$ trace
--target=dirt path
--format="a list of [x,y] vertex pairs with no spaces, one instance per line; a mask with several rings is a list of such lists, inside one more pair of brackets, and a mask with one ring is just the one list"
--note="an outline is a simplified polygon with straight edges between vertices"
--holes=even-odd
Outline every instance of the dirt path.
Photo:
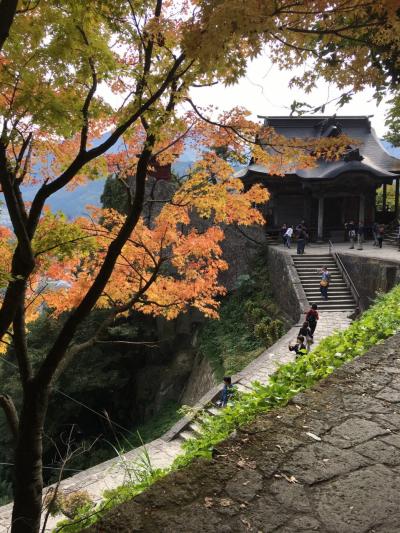
[[154,532],[223,532],[290,533],[312,531],[342,533],[399,533],[400,526],[400,334],[375,347],[366,355],[346,365],[311,390],[299,395],[286,407],[260,417],[251,425],[220,445],[212,462],[198,461],[186,469],[171,475],[154,485],[150,490],[111,512],[106,519],[89,529],[90,533]]

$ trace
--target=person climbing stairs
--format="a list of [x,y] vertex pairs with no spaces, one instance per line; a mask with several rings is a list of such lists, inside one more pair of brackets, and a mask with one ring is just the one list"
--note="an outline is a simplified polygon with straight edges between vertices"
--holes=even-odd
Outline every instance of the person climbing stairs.
[[[319,255],[293,256],[293,261],[305,293],[310,305],[316,302],[319,311],[353,311],[356,307],[356,303],[349,288],[346,283],[336,262],[334,257],[329,254],[322,254]],[[327,266],[330,276],[330,283],[328,293],[328,301],[323,298],[320,291],[321,269],[323,266]]]

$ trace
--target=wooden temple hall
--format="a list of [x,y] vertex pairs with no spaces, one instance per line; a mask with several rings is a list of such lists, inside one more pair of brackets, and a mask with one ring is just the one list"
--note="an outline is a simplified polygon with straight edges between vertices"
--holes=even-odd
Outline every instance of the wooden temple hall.
[[[315,167],[288,173],[284,177],[269,174],[267,169],[261,165],[251,164],[239,174],[247,187],[256,182],[262,182],[269,190],[271,198],[264,208],[268,231],[274,231],[285,223],[295,225],[304,219],[311,233],[311,238],[320,240],[324,239],[343,240],[344,230],[344,223],[352,220],[356,223],[362,221],[367,229],[375,221],[385,223],[395,222],[399,215],[399,194],[400,160],[390,155],[382,145],[372,128],[368,116],[337,116],[333,117],[313,116],[291,117],[277,117],[264,117],[264,125],[273,127],[277,132],[288,137],[307,138],[345,134],[359,143],[356,147],[351,147],[341,160],[332,161],[320,160]],[[390,212],[385,207],[386,187],[395,184],[395,210]],[[383,186],[383,210],[379,213],[376,208],[376,190]]]

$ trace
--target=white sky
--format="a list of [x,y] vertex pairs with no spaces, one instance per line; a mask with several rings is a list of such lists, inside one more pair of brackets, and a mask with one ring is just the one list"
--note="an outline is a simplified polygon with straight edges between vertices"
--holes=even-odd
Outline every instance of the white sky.
[[[289,81],[294,73],[287,71],[280,71],[276,66],[272,66],[269,60],[264,57],[260,57],[249,64],[247,75],[239,81],[237,85],[226,87],[220,85],[192,90],[192,97],[195,103],[200,106],[215,105],[222,111],[237,106],[244,107],[250,111],[254,120],[257,115],[290,115],[290,104],[295,100],[308,103],[313,106],[318,106],[338,96],[345,91],[340,91],[334,86],[330,86],[325,82],[321,81],[318,88],[308,95],[297,88],[288,88]],[[334,103],[326,106],[325,115],[372,115],[371,122],[380,138],[386,131],[384,123],[387,106],[383,101],[378,107],[372,97],[373,89],[362,91],[353,97],[352,101],[338,110]]]

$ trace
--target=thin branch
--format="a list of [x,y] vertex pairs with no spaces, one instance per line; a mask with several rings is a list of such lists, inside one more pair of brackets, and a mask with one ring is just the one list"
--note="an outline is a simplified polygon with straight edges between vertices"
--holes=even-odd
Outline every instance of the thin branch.
[[133,341],[113,340],[94,340],[95,344],[102,344],[123,345],[142,345],[152,347],[159,347],[159,345],[161,341]]
[[[86,150],[88,137],[89,125],[89,109],[93,98],[97,89],[98,79],[94,61],[93,57],[89,57],[88,62],[90,67],[92,79],[92,83],[83,105],[81,112],[82,113],[83,123],[81,131],[81,136],[79,152],[85,152]],[[89,42],[85,33],[83,29],[79,26],[77,26],[78,31],[80,32],[85,43],[89,47]]]

